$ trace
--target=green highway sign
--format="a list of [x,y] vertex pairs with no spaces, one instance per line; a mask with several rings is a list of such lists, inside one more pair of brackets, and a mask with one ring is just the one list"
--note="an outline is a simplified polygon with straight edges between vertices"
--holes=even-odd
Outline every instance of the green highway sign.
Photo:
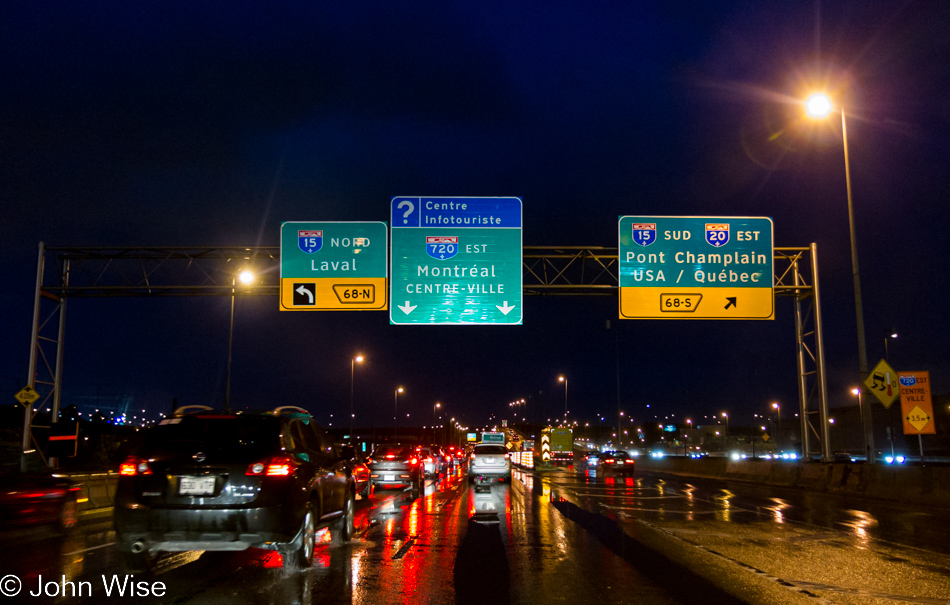
[[769,217],[706,217],[622,216],[619,220],[619,259],[620,319],[774,319],[773,264],[773,224]]
[[391,201],[391,245],[390,320],[392,324],[439,324],[443,325],[494,324],[521,324],[523,319],[522,294],[522,200],[516,197],[394,197]]
[[281,224],[280,279],[280,311],[359,310],[386,310],[387,303],[387,225],[383,222],[285,222]]

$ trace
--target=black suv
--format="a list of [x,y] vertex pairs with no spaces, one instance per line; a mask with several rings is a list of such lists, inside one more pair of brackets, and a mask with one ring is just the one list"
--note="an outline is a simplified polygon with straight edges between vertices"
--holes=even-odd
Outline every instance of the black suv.
[[328,526],[336,543],[348,541],[353,533],[355,486],[347,462],[339,456],[332,441],[303,408],[283,407],[264,413],[221,413],[202,406],[186,406],[145,433],[143,444],[121,466],[115,502],[116,549],[131,570],[145,570],[159,551],[235,551],[255,547],[280,551],[285,562],[309,567],[313,558],[316,529]]

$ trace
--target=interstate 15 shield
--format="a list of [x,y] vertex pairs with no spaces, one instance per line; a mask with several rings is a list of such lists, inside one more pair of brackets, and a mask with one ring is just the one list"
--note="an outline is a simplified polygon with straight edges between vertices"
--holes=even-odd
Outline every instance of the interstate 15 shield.
[[298,246],[300,250],[308,254],[312,254],[320,250],[323,244],[323,230],[298,230]]
[[458,252],[458,236],[426,236],[426,250],[428,255],[433,258],[439,260],[444,260],[452,258],[456,256]]
[[632,225],[632,240],[634,243],[644,247],[648,246],[656,241],[656,223],[644,223],[638,224],[636,223]]

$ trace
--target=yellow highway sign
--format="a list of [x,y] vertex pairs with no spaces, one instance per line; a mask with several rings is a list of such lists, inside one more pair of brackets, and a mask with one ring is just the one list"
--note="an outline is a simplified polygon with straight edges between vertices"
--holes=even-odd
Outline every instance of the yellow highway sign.
[[930,387],[929,372],[923,371],[921,372],[901,372],[899,377],[904,434],[936,434]]
[[900,395],[900,390],[898,382],[898,373],[882,358],[866,378],[864,383],[868,390],[888,409],[892,404]]
[[40,395],[34,390],[32,386],[27,385],[16,394],[15,397],[19,402],[25,406],[31,405],[40,398]]
[[282,278],[280,289],[280,310],[386,310],[388,301],[387,294],[387,278],[383,277],[344,278],[340,277],[331,278]]

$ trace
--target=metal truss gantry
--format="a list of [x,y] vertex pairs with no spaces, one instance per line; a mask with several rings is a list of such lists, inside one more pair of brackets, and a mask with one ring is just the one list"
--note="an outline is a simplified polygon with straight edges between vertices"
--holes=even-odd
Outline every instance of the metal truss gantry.
[[[28,381],[41,398],[25,412],[23,450],[31,448],[30,424],[37,411],[51,404],[54,423],[59,415],[66,304],[69,298],[114,297],[221,296],[278,296],[280,276],[280,246],[110,247],[45,247],[42,241],[39,246]],[[816,246],[773,249],[774,295],[793,298],[798,362],[799,403],[804,457],[831,457],[828,429]],[[524,246],[522,255],[524,295],[585,295],[618,296],[618,248],[591,246]],[[235,285],[234,276],[243,269],[251,269],[257,277],[252,285]],[[57,271],[51,284],[45,281],[47,256],[54,261]]]

